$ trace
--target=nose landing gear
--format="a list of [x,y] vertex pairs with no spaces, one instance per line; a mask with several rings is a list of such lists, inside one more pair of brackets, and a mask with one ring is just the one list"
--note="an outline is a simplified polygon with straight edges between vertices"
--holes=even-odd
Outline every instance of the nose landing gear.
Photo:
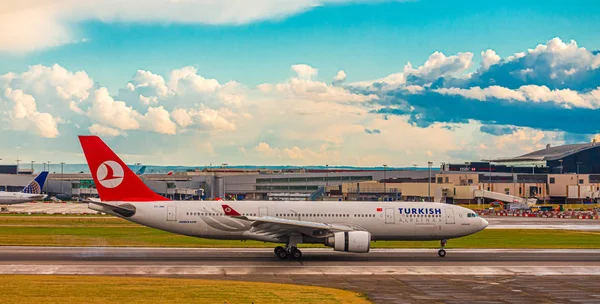
[[445,239],[440,241],[441,248],[439,249],[438,254],[440,257],[444,257],[446,256],[446,252],[444,248],[447,243],[447,239],[446,241]]

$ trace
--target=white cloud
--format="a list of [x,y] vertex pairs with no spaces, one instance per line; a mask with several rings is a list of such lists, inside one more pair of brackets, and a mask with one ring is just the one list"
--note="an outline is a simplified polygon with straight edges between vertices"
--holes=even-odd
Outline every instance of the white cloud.
[[476,99],[481,101],[485,101],[490,98],[505,99],[524,101],[526,100],[524,95],[520,92],[515,91],[510,89],[498,86],[491,86],[486,88],[472,87],[468,89],[456,88],[445,88],[435,89],[432,91],[445,95],[458,95],[463,96],[467,98]]
[[158,103],[158,98],[155,96],[148,97],[141,95],[139,95],[139,99],[141,103],[145,105],[149,105]]
[[308,80],[312,79],[317,76],[318,72],[318,69],[316,69],[308,65],[304,64],[296,64],[291,66],[291,69],[296,73],[298,78]]
[[[170,90],[167,86],[163,77],[148,71],[138,70],[134,76],[131,83],[132,85],[127,87],[133,90],[140,89],[147,89],[143,92],[149,95],[155,95],[161,97],[167,96],[171,94]],[[141,101],[141,95],[140,98]]]
[[163,134],[168,134],[172,135],[177,133],[177,125],[171,120],[169,112],[161,106],[157,107],[152,107],[148,108],[148,112],[141,119],[141,128],[147,130]]
[[288,148],[273,148],[268,144],[264,142],[261,142],[253,149],[257,152],[263,157],[270,159],[282,159],[290,161],[298,161],[317,162],[321,161],[327,157],[327,153],[326,149],[322,149],[318,152],[314,151],[309,148],[301,148],[297,146],[293,146]]
[[204,131],[232,131],[236,130],[236,125],[227,119],[228,116],[231,117],[236,115],[224,109],[216,110],[203,106],[198,109],[183,109],[179,108],[174,110],[171,114],[171,116],[176,123],[183,128],[192,127]]
[[481,63],[481,67],[485,70],[489,69],[489,67],[498,63],[501,61],[501,56],[497,55],[495,51],[491,49],[487,49],[486,51],[482,51],[481,54],[482,59]]
[[518,52],[511,56],[508,56],[506,59],[507,63],[508,62],[522,58],[526,56],[526,53],[524,52]]
[[441,52],[437,51],[430,55],[427,61],[416,69],[413,68],[410,62],[404,67],[404,75],[414,75],[422,78],[426,80],[434,80],[440,77],[450,75],[457,75],[464,72],[471,67],[472,63],[473,54],[469,52],[459,53],[456,55],[446,56]]
[[101,88],[96,90],[91,98],[91,106],[87,112],[92,119],[102,124],[123,130],[140,129],[139,120],[142,116],[131,107],[127,105],[124,101],[117,101],[112,98],[106,88]]
[[600,87],[587,93],[581,93],[568,89],[558,89],[552,90],[545,86],[530,85],[526,85],[514,90],[498,86],[491,86],[486,88],[472,87],[468,89],[454,88],[443,88],[432,90],[435,92],[446,95],[458,95],[473,99],[484,101],[491,98],[514,100],[518,101],[545,102],[554,102],[570,108],[571,107],[594,109],[600,108]]
[[191,66],[187,66],[179,69],[173,70],[170,75],[169,86],[172,90],[176,91],[181,94],[186,92],[205,93],[210,92],[214,92],[222,86],[219,83],[216,79],[208,79],[201,76],[196,73],[198,72],[197,68]]
[[335,76],[333,82],[334,84],[338,85],[342,83],[346,80],[347,75],[344,70],[339,70]]
[[289,100],[308,100],[318,102],[363,102],[379,98],[375,95],[370,95],[356,94],[351,92],[345,88],[328,84],[324,82],[313,80],[317,75],[318,70],[307,65],[295,65],[291,68],[296,71],[298,77],[292,77],[287,82],[275,84],[262,84],[256,87],[262,92],[267,95],[281,96]]
[[85,71],[72,72],[57,64],[52,65],[54,66],[49,67],[41,65],[34,65],[29,67],[28,70],[20,74],[10,73],[0,76],[0,86],[9,87],[16,89],[20,89],[33,95],[39,100],[42,96],[46,99],[54,96],[65,101],[74,101],[79,102],[89,97],[89,90],[93,88],[94,82]]
[[391,74],[382,78],[370,81],[362,81],[351,83],[351,86],[371,88],[376,83],[385,83],[384,90],[401,88],[406,84],[408,76],[415,76],[427,83],[431,82],[441,77],[447,76],[462,77],[470,77],[464,74],[472,65],[473,54],[469,52],[459,53],[456,55],[447,56],[441,52],[437,51],[430,55],[423,65],[413,69],[412,63],[408,62],[404,67],[402,72]]
[[72,39],[72,32],[66,24],[58,21],[60,8],[56,3],[38,0],[40,1],[4,1],[0,2],[0,12],[2,12],[2,18],[0,18],[0,51],[16,52],[25,52],[70,43]]
[[548,41],[546,45],[540,44],[533,49],[528,49],[528,57],[533,57],[529,60],[534,60],[546,54],[551,55],[546,57],[551,59],[550,65],[558,70],[568,71],[574,68],[589,68],[594,69],[600,67],[600,54],[595,55],[583,47],[578,47],[576,41],[572,40],[568,43],[563,42],[560,38],[556,37]]
[[279,19],[309,10],[317,6],[332,3],[355,2],[369,2],[365,0],[260,0],[256,1],[224,0],[220,1],[200,0],[167,1],[163,0],[147,0],[141,5],[135,1],[104,0],[55,1],[37,0],[0,2],[0,11],[4,13],[0,21],[0,51],[19,52],[36,50],[86,40],[77,30],[77,26],[83,21],[96,20],[107,23],[116,22],[136,22],[220,24],[245,24],[258,21]]
[[26,94],[21,90],[14,90],[10,88],[6,88],[4,94],[5,98],[12,104],[12,111],[7,113],[8,117],[13,129],[30,131],[42,137],[51,138],[55,138],[60,134],[57,127],[57,120],[51,115],[47,113],[42,113],[37,110],[36,101],[33,96]]
[[518,128],[513,133],[499,136],[494,136],[493,143],[495,148],[502,149],[515,149],[510,154],[506,154],[506,156],[515,156],[531,152],[542,149],[549,143],[552,145],[559,145],[564,144],[564,140],[559,132],[545,131],[536,130],[528,128]]
[[123,136],[127,135],[126,133],[118,129],[113,128],[97,124],[93,124],[87,129],[91,132],[90,133],[101,136],[108,136],[112,137],[119,136]]
[[403,88],[403,89],[411,93],[412,94],[416,94],[420,93],[424,91],[424,87],[416,85],[409,85]]

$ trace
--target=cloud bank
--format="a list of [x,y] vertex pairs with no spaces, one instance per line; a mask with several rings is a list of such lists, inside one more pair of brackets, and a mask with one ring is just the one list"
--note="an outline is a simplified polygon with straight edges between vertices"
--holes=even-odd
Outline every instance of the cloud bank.
[[[20,73],[12,72],[0,76],[0,116],[4,138],[13,134],[26,143],[32,143],[41,138],[52,140],[44,145],[58,149],[71,143],[75,135],[85,133],[98,134],[127,148],[142,162],[146,157],[172,164],[174,158],[188,164],[214,160],[219,157],[240,163],[271,164],[342,164],[379,165],[383,163],[409,165],[430,160],[449,161],[475,160],[498,156],[512,156],[542,148],[548,143],[554,145],[592,140],[600,135],[600,54],[554,37],[545,44],[503,58],[493,50],[447,54],[435,52],[421,65],[407,63],[401,71],[374,80],[346,83],[347,73],[341,69],[334,75],[320,75],[318,68],[302,62],[290,66],[290,78],[250,87],[232,80],[223,82],[203,76],[201,68],[190,66],[176,68],[162,75],[148,70],[132,71],[132,78],[112,93],[85,71],[70,71],[57,64],[51,66],[35,65]],[[474,53],[481,54],[481,64],[473,65]]]

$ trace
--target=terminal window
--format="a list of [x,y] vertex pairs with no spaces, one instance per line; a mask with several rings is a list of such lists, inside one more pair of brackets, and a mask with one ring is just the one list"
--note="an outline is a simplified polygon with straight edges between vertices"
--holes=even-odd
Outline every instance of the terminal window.
[[549,179],[549,183],[552,184],[554,184],[555,183],[555,179],[556,178],[552,177]]

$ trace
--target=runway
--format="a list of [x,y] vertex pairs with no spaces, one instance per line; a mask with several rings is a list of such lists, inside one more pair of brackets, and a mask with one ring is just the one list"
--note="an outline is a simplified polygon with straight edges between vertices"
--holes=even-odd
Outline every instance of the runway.
[[448,255],[444,258],[439,258],[435,249],[375,249],[367,254],[355,254],[335,252],[330,249],[303,249],[303,260],[279,260],[274,255],[272,249],[202,248],[128,248],[104,247],[0,247],[0,274],[23,273],[87,274],[126,275],[166,274],[171,275],[294,275],[472,275],[511,275],[516,274],[539,275],[600,275],[600,250],[572,250],[568,249],[546,250],[461,249],[448,249]]
[[271,249],[205,248],[128,248],[106,247],[20,247],[0,247],[0,274],[120,275],[129,276],[160,276],[228,280],[254,281],[314,285],[353,290],[365,293],[375,303],[591,303],[600,301],[600,250],[582,250],[560,249],[553,250],[449,249],[446,258],[439,258],[435,249],[376,249],[367,254],[351,254],[335,252],[329,249],[303,249],[304,255],[302,261],[288,260],[278,260]]

